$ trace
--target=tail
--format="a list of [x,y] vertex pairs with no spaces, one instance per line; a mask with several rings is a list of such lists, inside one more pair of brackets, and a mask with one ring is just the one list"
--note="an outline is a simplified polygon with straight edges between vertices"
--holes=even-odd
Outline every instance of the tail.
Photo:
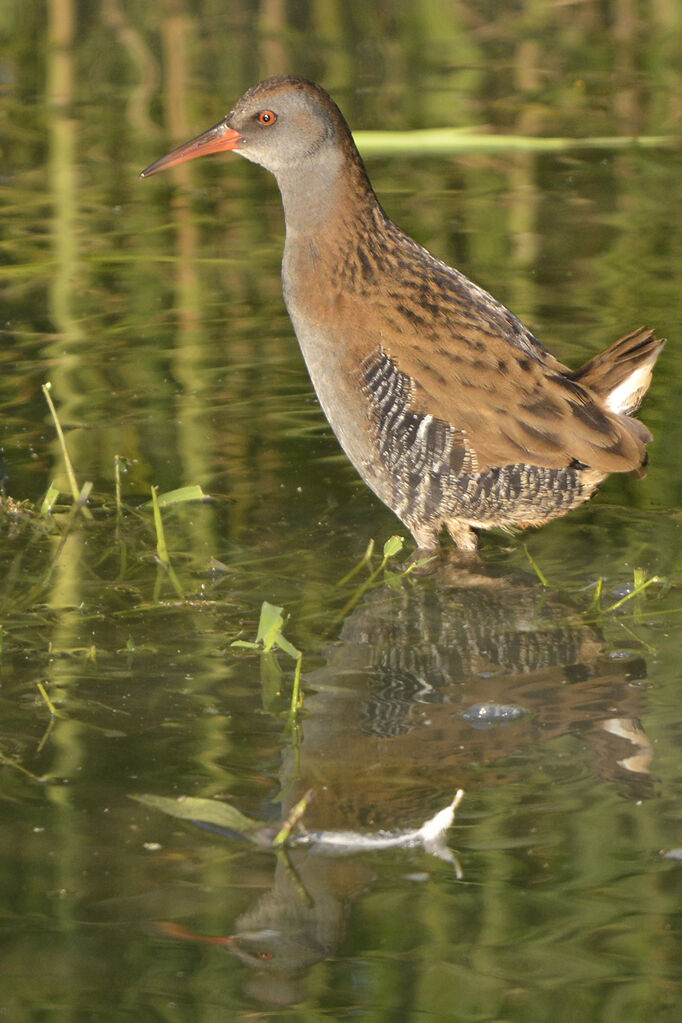
[[652,440],[652,435],[645,425],[630,416],[638,409],[651,382],[653,367],[665,343],[664,339],[656,339],[653,331],[646,328],[639,328],[614,343],[602,353],[571,374],[571,378],[594,393],[608,411],[618,416],[624,428],[641,442],[643,455],[641,465],[632,469],[633,475],[642,476],[646,474],[647,455],[642,447]]
[[653,331],[646,328],[639,328],[616,342],[572,374],[573,379],[596,394],[608,411],[618,414],[630,415],[638,409],[651,381],[653,367],[664,345],[664,340],[656,339]]

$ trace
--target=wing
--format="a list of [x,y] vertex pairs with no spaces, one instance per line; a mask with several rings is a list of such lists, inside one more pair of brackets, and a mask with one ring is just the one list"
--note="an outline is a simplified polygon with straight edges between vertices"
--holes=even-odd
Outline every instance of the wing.
[[589,371],[582,380],[554,358],[508,309],[458,271],[437,260],[386,218],[339,269],[336,318],[344,323],[344,333],[337,338],[341,346],[350,334],[357,342],[347,354],[352,361],[360,353],[365,392],[369,397],[374,419],[386,440],[397,424],[441,437],[446,426],[453,454],[475,472],[517,463],[557,469],[580,463],[605,473],[638,469],[645,461],[644,443],[651,438],[643,424],[608,408],[598,392],[591,389]]
[[630,471],[643,465],[648,431],[637,421],[607,410],[596,394],[568,375],[569,371],[536,342],[520,344],[496,324],[458,321],[456,317],[438,312],[435,322],[404,302],[386,305],[385,316],[391,318],[392,326],[368,353],[367,365],[383,363],[382,378],[387,377],[386,359],[402,382],[395,389],[406,398],[409,411],[452,426],[477,470],[513,464],[526,464],[558,469],[578,462],[605,473]]
[[484,350],[478,350],[469,343],[431,349],[422,354],[414,348],[395,347],[386,351],[396,370],[413,380],[410,409],[451,423],[463,435],[465,444],[474,454],[478,469],[521,463],[556,468],[567,466],[576,461],[604,472],[625,471],[640,467],[644,456],[643,439],[625,417],[607,412],[583,386],[525,354],[512,350],[503,341],[487,339]]

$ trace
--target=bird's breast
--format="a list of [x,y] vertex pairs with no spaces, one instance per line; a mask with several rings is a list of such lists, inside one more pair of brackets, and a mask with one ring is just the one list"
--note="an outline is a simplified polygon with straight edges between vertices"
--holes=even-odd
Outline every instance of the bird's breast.
[[322,281],[322,275],[292,273],[292,263],[284,262],[283,269],[283,289],[285,301],[315,392],[327,419],[348,457],[370,486],[376,486],[372,478],[376,456],[370,433],[371,410],[363,385],[363,364],[369,350],[377,345],[369,326],[355,303],[331,280]]

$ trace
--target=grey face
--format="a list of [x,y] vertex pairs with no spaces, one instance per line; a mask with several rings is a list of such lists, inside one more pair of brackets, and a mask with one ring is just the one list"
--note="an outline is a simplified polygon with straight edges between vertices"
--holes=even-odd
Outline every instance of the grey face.
[[303,164],[318,153],[321,147],[335,138],[334,122],[318,97],[305,92],[289,89],[285,92],[281,87],[273,89],[258,89],[255,93],[244,96],[225,119],[225,125],[242,136],[235,148],[241,155],[275,173]]
[[331,152],[344,122],[339,112],[329,97],[318,87],[297,79],[285,77],[269,80],[248,91],[224,120],[155,162],[143,171],[141,176],[146,177],[191,159],[217,152],[234,151],[269,170],[279,177],[294,169],[305,171],[305,167],[321,151]]

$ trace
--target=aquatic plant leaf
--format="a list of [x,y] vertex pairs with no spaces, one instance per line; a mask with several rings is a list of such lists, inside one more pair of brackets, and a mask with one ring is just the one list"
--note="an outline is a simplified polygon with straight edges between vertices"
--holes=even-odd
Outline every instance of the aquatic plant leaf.
[[246,816],[229,804],[218,800],[186,796],[171,798],[150,794],[137,794],[130,797],[141,804],[160,811],[172,817],[184,820],[209,824],[242,834],[248,835],[265,826],[263,822],[255,820]]
[[301,656],[301,652],[288,640],[280,633],[278,632],[275,638],[276,645],[284,652],[294,659],[296,660]]
[[[189,485],[158,495],[157,499],[159,507],[161,508],[193,501],[202,501],[210,499],[209,495],[205,494],[199,485]],[[145,504],[145,508],[151,506],[154,502],[150,501]]]
[[394,556],[402,550],[404,544],[404,540],[401,536],[393,535],[386,542],[383,549],[384,558],[389,558]]
[[266,601],[263,601],[257,633],[256,639],[256,643],[262,642],[265,650],[270,650],[274,644],[283,624],[282,607],[275,606]]
[[41,517],[45,517],[49,513],[56,502],[61,492],[51,483],[49,486],[42,503],[39,513]]
[[281,629],[284,623],[283,608],[276,606],[264,601],[261,608],[261,612],[255,642],[240,640],[232,641],[231,646],[252,649],[257,649],[260,645],[266,654],[271,652],[276,646],[297,661],[302,654],[282,634]]

